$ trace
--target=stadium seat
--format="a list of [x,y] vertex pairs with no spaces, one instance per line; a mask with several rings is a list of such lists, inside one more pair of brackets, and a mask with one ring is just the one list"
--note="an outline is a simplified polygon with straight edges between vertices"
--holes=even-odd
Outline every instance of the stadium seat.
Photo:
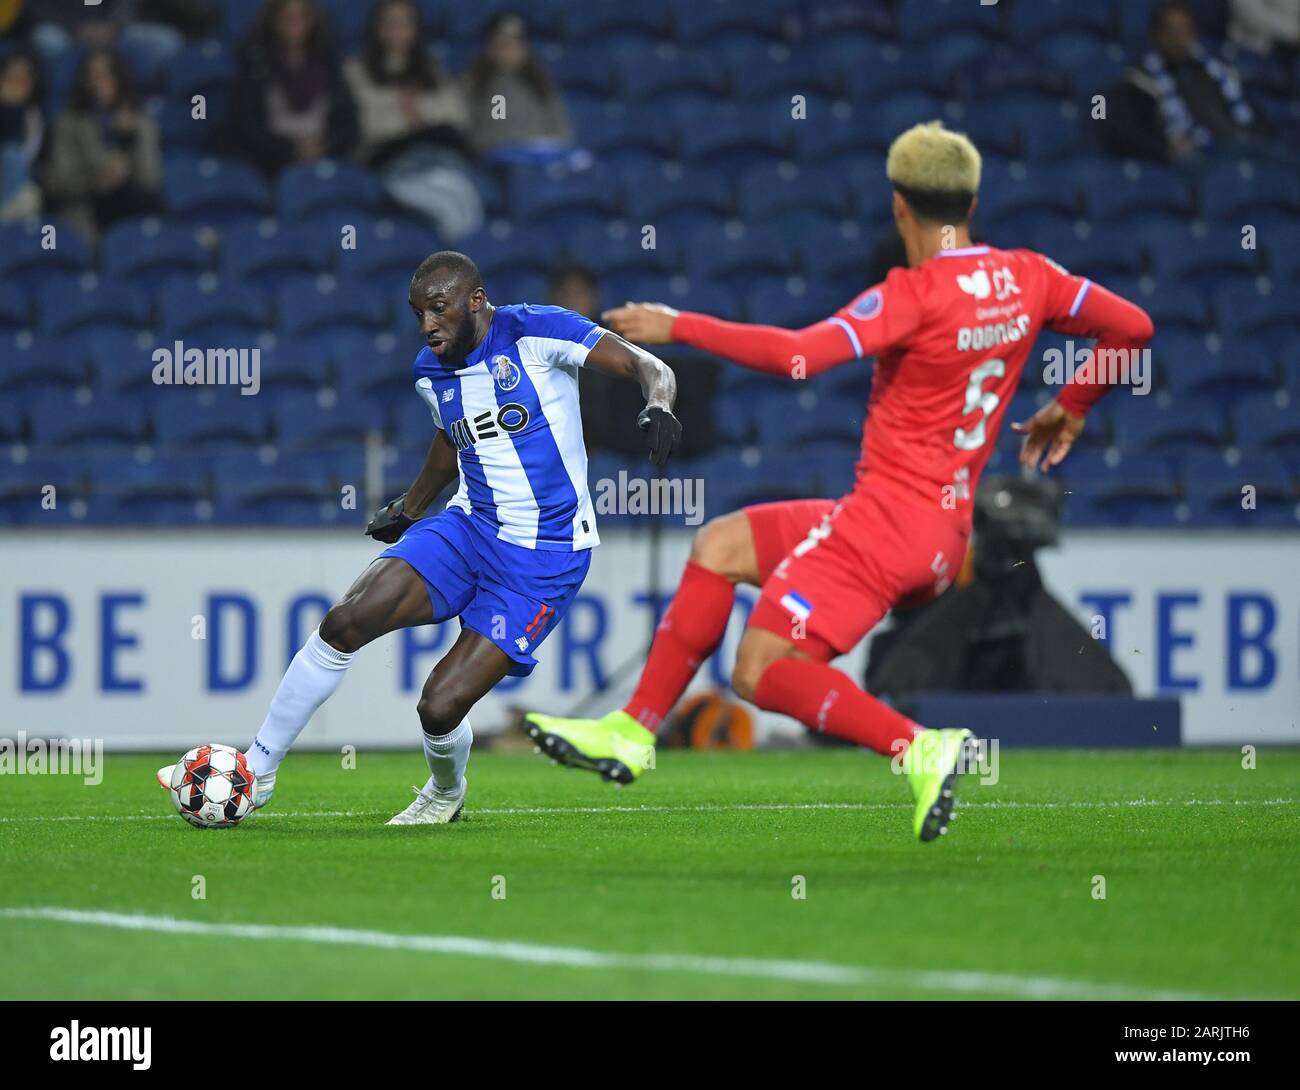
[[145,416],[137,402],[105,395],[84,399],[66,391],[50,391],[43,394],[29,409],[32,443],[39,447],[135,447],[147,439]]
[[250,166],[240,161],[207,156],[195,159],[181,158],[169,161],[164,180],[164,194],[168,209],[179,219],[192,223],[223,224],[232,220],[269,214],[273,207],[270,189],[260,174]]
[[64,336],[78,331],[101,330],[109,328],[137,328],[148,323],[151,312],[150,299],[144,291],[118,283],[102,281],[92,273],[78,281],[76,286],[49,284],[41,291],[39,302],[41,336],[47,337]]
[[561,232],[571,226],[575,219],[614,218],[620,211],[619,195],[609,186],[608,181],[599,171],[591,170],[579,172],[566,171],[553,173],[544,168],[519,166],[511,169],[509,186],[512,215],[522,222],[528,223],[545,221]]
[[977,212],[980,222],[995,227],[1024,213],[1046,211],[1067,223],[1080,214],[1075,178],[1068,166],[1028,165],[1019,162],[1007,163],[994,159],[989,161],[981,179],[981,194]]
[[763,165],[748,171],[741,177],[739,185],[740,219],[757,228],[780,216],[796,213],[809,218],[822,216],[835,220],[848,218],[850,210],[843,177],[832,168],[798,168],[788,164]]
[[333,329],[379,330],[388,327],[391,306],[375,292],[354,286],[320,285],[309,287],[291,283],[281,289],[277,295],[278,332],[281,337],[291,338],[308,333],[321,333]]
[[215,451],[227,448],[254,448],[271,440],[270,423],[265,399],[255,396],[246,396],[231,388],[212,388],[172,387],[152,403],[153,441],[165,450],[188,451],[199,449]]
[[1022,43],[1030,45],[1044,36],[1061,31],[1084,33],[1103,39],[1112,38],[1115,31],[1113,9],[1107,4],[1081,5],[1073,0],[1012,0],[1007,6],[1006,28],[1016,34]]
[[[654,248],[646,248],[642,241],[649,237],[633,222],[584,228],[574,233],[563,252],[571,259],[584,265],[602,279],[630,272],[668,276],[679,269],[682,246],[686,240],[676,237],[676,232],[666,231],[662,237],[656,229]],[[549,271],[546,266],[539,267],[539,259],[545,258],[548,264],[555,264],[555,250],[532,254],[536,263],[530,267],[539,272]],[[656,225],[658,221],[650,218],[649,225]]]
[[[327,271],[335,254],[342,254],[339,237],[335,233],[325,234],[306,226],[270,218],[254,222],[229,225],[223,230],[221,238],[221,271],[227,281],[273,292],[282,287],[290,277],[311,276]],[[358,251],[363,247],[358,238]]]
[[15,332],[29,327],[32,323],[32,300],[27,290],[20,285],[7,286],[6,292],[0,296],[0,332],[9,331]]
[[1214,296],[1214,307],[1220,331],[1225,338],[1235,343],[1264,342],[1277,341],[1279,348],[1295,342],[1297,323],[1297,310],[1294,293],[1269,284],[1270,292],[1261,293],[1256,284],[1248,283],[1225,284]]
[[[89,495],[89,473],[90,459],[82,452],[36,452],[15,460],[0,453],[0,525],[39,525],[47,527],[84,518]],[[54,507],[44,501],[50,494],[44,490],[53,485]],[[0,422],[4,411],[0,408]]]
[[1207,454],[1185,458],[1180,468],[1185,497],[1191,508],[1194,521],[1204,525],[1239,528],[1256,527],[1260,525],[1293,526],[1297,520],[1297,496],[1293,477],[1287,466],[1279,458],[1264,456],[1243,458],[1233,466],[1220,454]]
[[1147,246],[1157,280],[1161,282],[1182,282],[1208,288],[1218,288],[1226,281],[1241,282],[1263,274],[1259,251],[1243,249],[1241,232],[1233,228],[1211,228],[1200,232],[1194,228],[1170,229],[1158,224],[1139,231],[1139,235]]
[[77,233],[63,222],[56,218],[47,224],[38,224],[35,220],[20,224],[11,224],[0,227],[0,275],[7,283],[20,283],[35,295],[51,280],[64,280],[89,270],[91,266],[91,250]]
[[1177,455],[1199,453],[1220,448],[1226,444],[1228,437],[1227,423],[1222,405],[1216,401],[1179,394],[1168,405],[1162,406],[1159,398],[1152,396],[1122,396],[1114,394],[1113,418],[1117,442],[1122,450],[1147,454]]
[[1165,284],[1149,295],[1128,297],[1147,311],[1156,329],[1162,333],[1185,332],[1201,335],[1208,331],[1210,324],[1209,313],[1203,293],[1191,286],[1174,284]]
[[158,328],[170,337],[206,337],[215,341],[214,347],[225,343],[214,336],[220,331],[238,330],[241,339],[248,340],[270,325],[270,305],[265,294],[250,286],[222,281],[214,276],[204,276],[192,281],[178,281],[163,286],[158,293]]
[[935,36],[948,32],[967,30],[980,33],[994,39],[1002,37],[1004,32],[1001,9],[992,5],[972,5],[956,0],[900,0],[896,12],[898,35],[903,42],[923,45]]
[[[384,191],[375,175],[352,163],[335,160],[323,160],[313,164],[290,166],[281,173],[276,184],[276,205],[280,215],[286,219],[301,220],[344,210],[360,209],[377,212],[383,208]],[[341,218],[340,223],[352,221]]]
[[1131,161],[1119,163],[1109,160],[1088,159],[1077,164],[1078,176],[1090,217],[1095,221],[1114,223],[1152,222],[1157,216],[1164,216],[1162,223],[1185,223],[1191,216],[1191,198],[1186,178],[1171,168],[1153,164],[1141,164]]
[[1281,401],[1277,395],[1257,394],[1242,399],[1234,406],[1232,414],[1234,441],[1242,450],[1266,453],[1294,455],[1300,451],[1300,414],[1297,410],[1294,394]]
[[34,337],[29,333],[1,335],[4,339],[0,354],[0,395],[7,397],[26,396],[45,389],[59,389],[68,391],[88,383],[91,376],[87,366],[89,341],[74,334],[65,338]]
[[793,253],[761,229],[736,233],[725,230],[697,236],[690,240],[687,255],[687,270],[693,278],[706,282],[715,281],[737,287],[753,283],[786,278],[794,272]]
[[150,291],[177,277],[194,277],[211,268],[211,256],[199,232],[183,224],[166,222],[156,217],[150,216],[116,223],[106,231],[101,242],[101,257],[104,276],[114,282],[127,282]]
[[1244,160],[1216,161],[1207,166],[1200,178],[1201,213],[1205,219],[1235,226],[1239,232],[1243,222],[1252,222],[1261,212],[1277,210],[1300,213],[1300,183],[1294,170],[1260,161]]
[[[281,453],[344,445],[360,446],[371,431],[382,431],[382,422],[376,419],[374,408],[364,402],[340,398],[328,391],[281,394],[274,403],[274,440]],[[427,418],[429,414],[426,406],[421,405]],[[412,401],[419,403],[412,390]]]

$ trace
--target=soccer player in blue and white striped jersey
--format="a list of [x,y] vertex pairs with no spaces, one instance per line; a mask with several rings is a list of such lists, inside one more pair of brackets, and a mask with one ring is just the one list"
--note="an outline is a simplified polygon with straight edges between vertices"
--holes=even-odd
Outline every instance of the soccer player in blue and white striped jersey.
[[[584,580],[598,535],[586,479],[586,458],[579,414],[578,372],[584,365],[639,382],[647,402],[636,423],[647,434],[652,462],[662,466],[680,439],[681,428],[672,411],[677,389],[673,372],[655,356],[571,311],[549,306],[491,304],[473,260],[452,250],[427,257],[414,274],[408,299],[426,343],[412,368],[416,391],[429,407],[434,435],[424,466],[409,490],[378,513],[365,532],[389,545],[333,607],[291,663],[246,757],[255,776],[254,805],[269,801],[280,762],[317,708],[335,691],[358,649],[392,630],[460,618],[461,634],[427,679],[417,706],[430,776],[414,802],[389,824],[437,824],[456,820],[462,813],[472,732],[466,715],[504,676],[527,676],[537,663],[532,654],[562,618]],[[426,516],[427,506],[459,474],[459,488],[444,510]]]

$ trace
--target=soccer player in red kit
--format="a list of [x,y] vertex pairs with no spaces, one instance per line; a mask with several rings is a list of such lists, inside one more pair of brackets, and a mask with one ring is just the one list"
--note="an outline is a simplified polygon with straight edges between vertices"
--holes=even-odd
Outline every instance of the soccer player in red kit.
[[[603,315],[606,325],[634,343],[687,343],[764,373],[800,379],[875,355],[875,373],[854,488],[840,500],[804,500],[753,506],[702,526],[675,596],[659,626],[643,675],[626,708],[594,721],[528,715],[525,728],[552,758],[628,783],[647,765],[654,732],[724,634],[738,582],[762,586],[737,655],[731,684],[741,697],[825,733],[893,757],[913,788],[915,835],[927,842],[946,830],[957,776],[971,757],[969,730],[927,730],[864,691],[829,661],[853,648],[897,603],[926,601],[947,589],[961,565],[971,528],[973,495],[1040,329],[1097,338],[1093,359],[1114,363],[1143,348],[1153,331],[1144,311],[1032,250],[1003,250],[971,243],[968,227],[979,183],[980,155],[968,139],[935,123],[909,129],[893,143],[886,162],[896,220],[909,260],[830,318],[798,331],[736,323],[653,304],[630,304]],[[1086,412],[1118,375],[1084,367],[1028,422],[1012,426],[1025,434],[1021,461],[1045,469],[1060,462],[1082,429]]]

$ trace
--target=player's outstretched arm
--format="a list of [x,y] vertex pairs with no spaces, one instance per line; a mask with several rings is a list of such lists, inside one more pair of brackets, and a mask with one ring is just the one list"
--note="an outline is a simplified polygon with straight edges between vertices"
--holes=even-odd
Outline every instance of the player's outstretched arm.
[[629,340],[647,344],[677,342],[688,344],[761,372],[789,378],[806,378],[858,357],[841,321],[825,320],[799,330],[732,322],[693,312],[681,312],[658,303],[630,303],[605,312],[601,317],[604,324]]
[[663,466],[680,441],[682,428],[672,412],[676,397],[676,380],[673,371],[658,357],[628,342],[616,333],[606,331],[586,356],[585,365],[615,376],[638,381],[646,401],[646,406],[638,416],[637,427],[647,433],[651,460],[658,466]]
[[364,532],[380,541],[391,544],[397,541],[408,527],[424,515],[430,502],[457,476],[458,468],[455,448],[442,430],[437,430],[420,472],[407,491],[376,512]]

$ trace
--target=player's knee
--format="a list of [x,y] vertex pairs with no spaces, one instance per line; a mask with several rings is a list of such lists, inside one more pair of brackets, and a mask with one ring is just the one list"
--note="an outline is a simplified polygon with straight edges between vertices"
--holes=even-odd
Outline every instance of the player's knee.
[[334,605],[326,614],[320,626],[321,639],[335,649],[345,653],[354,653],[371,640],[361,612],[355,604],[345,600]]
[[693,539],[690,557],[693,562],[734,582],[743,575],[743,560],[745,552],[744,525],[739,520],[745,520],[743,513],[732,513],[709,520],[698,530]]
[[467,697],[454,691],[439,687],[423,694],[417,705],[417,710],[423,731],[427,734],[437,736],[449,733],[456,728],[468,713],[473,701]]
[[741,699],[754,703],[758,683],[767,663],[754,654],[738,654],[731,677],[732,688]]

